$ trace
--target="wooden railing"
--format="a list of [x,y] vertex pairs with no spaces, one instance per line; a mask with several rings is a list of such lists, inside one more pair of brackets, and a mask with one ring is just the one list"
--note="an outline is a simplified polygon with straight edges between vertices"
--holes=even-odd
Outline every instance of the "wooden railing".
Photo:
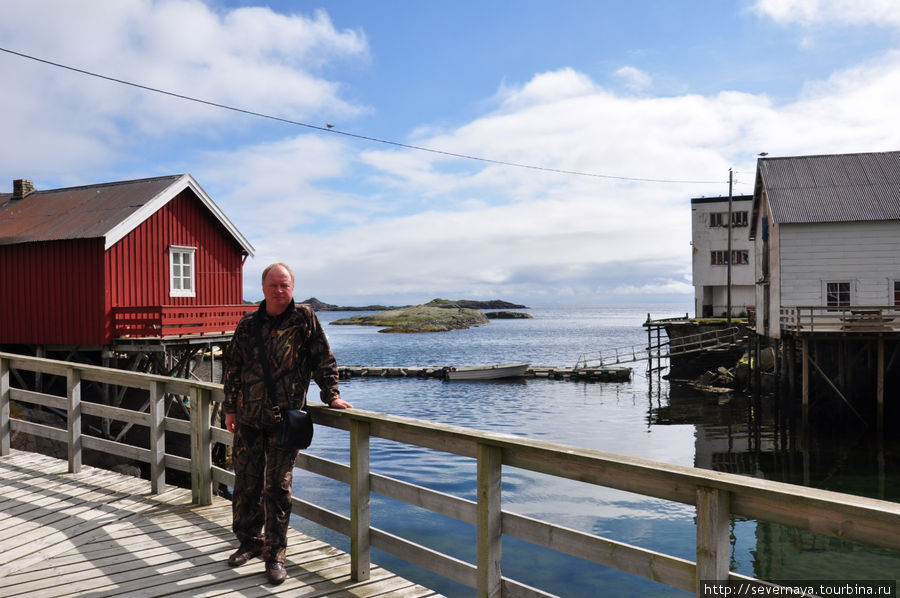
[[254,305],[214,305],[212,306],[145,306],[113,308],[113,337],[118,338],[157,338],[212,334],[232,334],[244,313],[258,308]]
[[[359,581],[369,576],[370,548],[375,547],[478,590],[478,596],[548,596],[543,592],[502,576],[499,562],[503,535],[513,537],[701,595],[706,581],[739,582],[751,579],[729,571],[729,525],[732,515],[767,521],[887,549],[900,550],[900,504],[718,472],[654,462],[553,443],[353,409],[336,411],[322,406],[309,407],[316,424],[349,431],[350,464],[340,463],[303,453],[295,463],[298,467],[348,484],[351,501],[349,518],[296,497],[293,512],[350,537],[352,576]],[[0,456],[10,453],[10,432],[15,430],[67,443],[70,472],[80,471],[82,450],[88,448],[120,455],[150,464],[151,488],[158,493],[165,487],[165,468],[190,472],[194,503],[211,504],[214,484],[233,485],[233,473],[212,464],[212,443],[231,444],[231,433],[210,425],[211,405],[225,397],[220,385],[0,353]],[[696,506],[696,563],[502,510],[501,482],[503,465]],[[369,443],[374,436],[477,460],[477,501],[467,500],[370,472]],[[370,526],[369,503],[372,492],[476,525],[477,531],[477,563],[467,563]],[[108,417],[150,428],[150,448],[138,448],[81,434],[81,418],[85,415]],[[150,413],[139,413],[84,401],[82,390],[86,381],[124,386],[149,391]],[[64,430],[9,417],[11,400],[66,410],[69,426]],[[66,396],[54,396],[11,386],[11,371],[57,375],[66,379]],[[190,422],[163,416],[166,393],[190,397]],[[165,453],[165,432],[191,435],[190,459]]]
[[781,330],[798,333],[834,332],[853,333],[900,331],[900,306],[852,306],[836,307],[814,306],[789,306],[780,308]]
[[737,327],[719,328],[696,334],[670,338],[669,342],[668,355],[688,354],[718,348],[728,347],[740,344],[744,341],[747,334],[746,329]]

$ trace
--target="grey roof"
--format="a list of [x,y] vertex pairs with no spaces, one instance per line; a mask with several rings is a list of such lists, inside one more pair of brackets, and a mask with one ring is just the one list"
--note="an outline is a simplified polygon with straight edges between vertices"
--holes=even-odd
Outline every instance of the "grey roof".
[[765,190],[774,221],[780,224],[793,223],[846,222],[889,220],[900,220],[900,151],[887,152],[768,158],[759,158],[754,196],[754,215],[758,209],[761,192]]
[[254,254],[254,248],[219,209],[191,175],[184,174],[50,190],[37,190],[20,199],[14,199],[11,193],[0,193],[0,246],[31,242],[77,239],[102,238],[107,249],[123,237],[185,189],[190,188],[250,256]]

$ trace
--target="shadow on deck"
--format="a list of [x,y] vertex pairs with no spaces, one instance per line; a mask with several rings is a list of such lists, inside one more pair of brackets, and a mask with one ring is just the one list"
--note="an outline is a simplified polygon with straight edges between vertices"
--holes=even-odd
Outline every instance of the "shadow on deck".
[[350,556],[337,549],[293,530],[289,531],[287,560],[288,579],[278,587],[267,584],[262,560],[232,570],[225,561],[237,545],[231,529],[231,502],[216,497],[210,506],[191,505],[191,490],[172,488],[161,494],[151,494],[149,481],[86,466],[80,474],[68,474],[66,462],[42,455],[14,451],[0,460],[0,596],[26,596],[135,597],[232,595],[237,596],[373,597],[380,596],[426,597],[438,594],[373,565],[369,581],[353,582],[350,578]]

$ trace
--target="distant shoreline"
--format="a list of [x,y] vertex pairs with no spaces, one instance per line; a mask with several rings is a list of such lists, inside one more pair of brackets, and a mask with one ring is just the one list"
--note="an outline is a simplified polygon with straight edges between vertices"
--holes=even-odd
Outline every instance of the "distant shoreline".
[[[484,309],[495,310],[522,309],[528,309],[526,305],[516,304],[501,300],[478,301],[474,300],[453,300],[435,299],[427,304],[444,308]],[[340,306],[323,302],[314,297],[298,303],[308,304],[316,311],[389,311],[413,307],[412,305],[396,306],[377,305],[359,306]]]
[[[377,326],[383,328],[378,332],[405,333],[441,332],[472,327],[488,323],[491,319],[483,313],[480,306],[491,308],[502,306],[508,309],[516,309],[517,305],[498,300],[481,302],[475,301],[452,301],[436,299],[426,304],[381,310],[373,314],[357,315],[332,321],[331,325],[350,325]],[[527,314],[514,313],[509,311],[496,311],[491,314],[496,318],[532,317]],[[346,311],[353,311],[346,308],[340,308]]]

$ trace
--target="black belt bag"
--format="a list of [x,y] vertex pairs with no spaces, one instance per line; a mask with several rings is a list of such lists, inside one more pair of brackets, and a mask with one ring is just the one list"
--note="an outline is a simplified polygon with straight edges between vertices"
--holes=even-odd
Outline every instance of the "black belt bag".
[[278,434],[277,443],[280,448],[291,450],[300,450],[308,448],[312,441],[314,431],[312,419],[308,412],[302,409],[289,409],[282,412],[279,406],[275,404],[274,409],[275,421],[278,426]]

